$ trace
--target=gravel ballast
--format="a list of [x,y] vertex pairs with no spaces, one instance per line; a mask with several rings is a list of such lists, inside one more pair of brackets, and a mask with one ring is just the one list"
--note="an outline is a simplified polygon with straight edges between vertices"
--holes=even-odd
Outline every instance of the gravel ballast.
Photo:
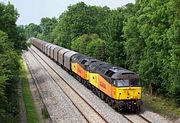
[[24,53],[25,58],[30,70],[33,75],[32,75],[35,80],[38,89],[49,113],[51,118],[54,123],[77,123],[81,122],[85,123],[86,121],[82,115],[79,112],[73,105],[69,99],[56,85],[52,84],[53,82],[53,80],[49,75],[29,51]]

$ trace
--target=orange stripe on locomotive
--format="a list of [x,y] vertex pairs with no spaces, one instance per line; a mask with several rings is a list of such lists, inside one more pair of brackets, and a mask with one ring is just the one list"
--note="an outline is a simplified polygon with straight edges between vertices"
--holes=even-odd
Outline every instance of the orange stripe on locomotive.
[[[71,63],[71,68],[73,70],[73,72],[80,76],[82,78],[86,80],[88,80],[88,71],[84,70],[83,67],[77,63]],[[73,68],[73,67],[75,67]],[[74,68],[76,68],[74,69]]]
[[103,92],[109,96],[111,97],[111,84],[110,84],[100,75],[98,75],[98,88]]

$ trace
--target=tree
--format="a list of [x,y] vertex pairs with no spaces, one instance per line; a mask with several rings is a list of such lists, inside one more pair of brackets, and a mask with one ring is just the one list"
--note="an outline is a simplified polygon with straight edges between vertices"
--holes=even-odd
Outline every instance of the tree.
[[107,46],[105,41],[99,38],[97,34],[85,34],[81,36],[73,41],[72,40],[71,49],[86,55],[99,59],[103,61],[106,61],[107,59],[107,53],[105,49],[107,49]]
[[107,50],[106,48],[108,55],[108,62],[111,62],[113,64],[120,65],[118,66],[125,67],[125,55],[123,41],[124,43],[123,34],[123,26],[124,16],[123,9],[121,8],[116,9],[118,10],[112,10],[109,15],[107,19],[105,20],[104,25],[105,28],[103,34],[103,38],[107,43]]
[[[20,36],[23,36],[19,34],[20,32],[18,31],[20,31],[19,27],[17,27],[16,23],[17,19],[19,16],[18,12],[17,11],[11,3],[10,5],[10,2],[6,5],[2,3],[0,3],[0,12],[1,10],[0,19],[0,30],[2,30],[2,31],[7,33],[9,39],[13,44],[15,49],[19,50],[20,52],[21,48],[25,48],[26,43],[24,39],[23,37]],[[23,38],[23,40],[21,40],[22,38]]]
[[71,44],[71,41],[84,34],[92,34],[94,33],[100,35],[101,38],[101,32],[103,31],[102,24],[104,20],[108,17],[109,8],[105,7],[104,8],[100,7],[92,6],[87,6],[85,3],[81,2],[74,5],[68,7],[68,10],[63,13],[59,18],[59,22],[54,31],[58,31],[57,32],[53,32],[53,34],[57,34],[58,32],[58,35],[53,35],[56,36],[54,40],[56,40],[53,42],[55,42],[61,46],[64,47],[70,48]]
[[176,8],[178,2],[176,0],[172,1],[167,0],[163,1],[149,0],[145,0],[143,1],[137,1],[136,6],[138,10],[135,14],[128,18],[125,26],[124,27],[124,37],[126,38],[126,42],[124,43],[128,66],[132,69],[139,72],[141,76],[146,83],[145,85],[152,84],[153,89],[154,93],[156,93],[174,98],[175,97],[177,101],[179,99],[176,94],[179,94],[179,83],[176,82],[180,80],[179,75],[179,69],[176,69],[180,66],[177,61],[179,60],[178,53],[180,49],[178,42],[179,38],[179,22],[178,13],[179,9]]
[[86,54],[88,54],[88,55],[103,61],[107,61],[107,57],[108,59],[107,54],[106,48],[107,50],[107,45],[105,41],[99,38],[94,38],[93,40],[92,38],[92,42],[91,40],[87,45],[86,50]]
[[19,65],[20,54],[21,50],[26,48],[26,44],[24,34],[24,28],[21,26],[16,27],[16,21],[19,15],[18,15],[17,11],[12,4],[8,3],[7,5],[0,3],[0,12],[1,10],[0,17],[0,67],[0,101],[1,99],[0,108],[0,121],[3,122],[17,122],[18,112],[17,85],[19,72],[20,64]]
[[17,9],[16,11],[14,7],[10,2],[6,5],[5,5],[2,3],[0,3],[0,9],[1,13],[0,20],[0,29],[8,34],[10,40],[12,41],[16,39],[16,35],[13,34],[16,34],[16,21],[19,15],[17,11]]
[[41,29],[41,33],[38,34],[37,37],[43,40],[45,40],[51,42],[52,42],[51,39],[51,35],[52,31],[55,27],[57,25],[57,21],[56,18],[52,18],[52,19],[47,17],[46,18],[42,18],[41,21],[40,25],[39,25]]
[[40,26],[33,23],[28,24],[30,25],[25,26],[25,31],[26,39],[30,38],[31,37],[37,37],[38,34],[41,33],[41,29]]
[[[12,103],[16,101],[14,99],[12,102],[11,98],[12,100],[11,96],[15,96],[16,95],[15,88],[16,88],[15,86],[17,81],[16,81],[19,71],[20,66],[19,62],[19,58],[17,53],[14,49],[13,45],[12,44],[8,38],[7,34],[1,31],[0,32],[0,48],[1,46],[0,53],[0,91],[0,98],[1,102],[0,107],[0,120],[3,122],[15,122],[15,118],[18,114],[18,112],[15,112],[15,116],[14,117],[11,108],[17,106],[18,103]],[[15,104],[16,106],[14,106]]]

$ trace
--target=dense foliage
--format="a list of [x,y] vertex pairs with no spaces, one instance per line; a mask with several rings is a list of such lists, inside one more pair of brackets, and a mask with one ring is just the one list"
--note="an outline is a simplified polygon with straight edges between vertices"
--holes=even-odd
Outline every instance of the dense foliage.
[[49,18],[45,17],[47,18],[42,18],[41,21],[40,26],[39,24],[41,33],[38,34],[37,37],[43,40],[51,41],[52,40],[51,36],[52,37],[51,33],[48,32],[52,32],[52,31],[55,27],[57,23],[57,20],[54,18],[50,19],[52,18]]
[[180,102],[179,94],[180,96],[180,82],[179,84],[180,79],[179,74],[180,76],[180,46],[179,42],[180,36],[180,20],[178,17],[178,12],[175,6],[178,4],[176,1],[168,0],[161,1],[153,0],[145,0],[142,2],[137,2],[136,6],[138,9],[136,13],[131,17],[127,21],[124,27],[124,36],[126,40],[124,45],[127,58],[126,62],[130,68],[138,72],[145,81],[146,85],[152,86],[153,91],[163,95],[172,97],[178,102]]
[[27,39],[31,37],[36,37],[41,39],[44,40],[51,42],[53,38],[53,34],[50,33],[55,27],[57,23],[57,20],[54,18],[51,19],[51,18],[46,17],[41,19],[41,23],[38,25],[37,25],[33,23],[28,24],[30,25],[25,26],[25,34]]
[[71,41],[76,39],[78,37],[83,35],[84,34],[92,34],[94,33],[99,35],[101,39],[102,36],[101,35],[103,31],[103,27],[102,24],[108,16],[110,10],[106,7],[102,8],[102,7],[91,6],[87,6],[85,3],[81,2],[80,3],[68,7],[68,11],[66,11],[59,17],[59,21],[57,25],[53,31],[54,37],[54,42],[64,47],[70,48],[71,44]]
[[9,3],[6,5],[2,3],[0,3],[0,101],[1,99],[0,108],[0,122],[7,123],[14,123],[18,122],[18,106],[17,89],[17,85],[20,66],[19,62],[20,56],[20,52],[22,49],[26,49],[25,36],[24,27],[22,26],[18,26],[16,25],[16,21],[19,15],[18,14],[13,5]]
[[[90,56],[101,60],[104,61],[108,60],[107,59],[107,54],[106,50],[103,50],[107,48],[107,45],[105,41],[99,38],[97,34],[85,34],[76,39],[71,42],[71,49]],[[97,52],[94,52],[95,51]]]
[[[69,6],[67,11],[61,14],[57,21],[54,21],[54,26],[47,21],[42,21],[40,25],[37,25],[38,29],[41,28],[38,34],[31,36],[44,37],[49,37],[41,39],[50,39],[50,41],[63,47],[70,48],[81,53],[121,66],[139,73],[146,88],[151,92],[162,95],[166,97],[174,99],[178,103],[180,103],[180,62],[180,17],[179,10],[180,2],[177,0],[137,0],[135,4],[128,4],[115,10],[111,10],[107,7],[89,6],[82,2]],[[27,28],[31,28],[29,25]],[[36,31],[32,31],[33,34]]]

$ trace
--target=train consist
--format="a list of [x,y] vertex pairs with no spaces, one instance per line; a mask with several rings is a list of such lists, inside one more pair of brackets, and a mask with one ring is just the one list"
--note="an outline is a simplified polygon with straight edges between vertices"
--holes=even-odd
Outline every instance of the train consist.
[[47,42],[34,38],[30,38],[30,42],[37,48],[53,60],[58,64],[64,69],[72,75],[94,93],[107,103],[114,108],[119,111],[121,111],[124,109],[128,109],[132,111],[139,112],[142,102],[141,100],[142,96],[142,89],[141,84],[139,78],[139,76],[135,73],[126,69],[112,65],[108,63],[89,57],[79,53]]

